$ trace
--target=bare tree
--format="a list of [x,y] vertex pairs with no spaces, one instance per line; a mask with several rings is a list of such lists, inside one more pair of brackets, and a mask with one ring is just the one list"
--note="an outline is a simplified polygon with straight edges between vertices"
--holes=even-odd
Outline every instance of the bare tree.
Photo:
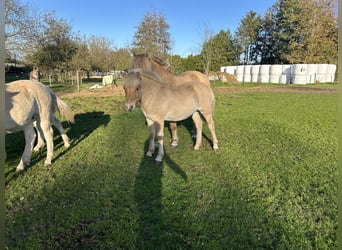
[[205,28],[203,33],[202,48],[201,54],[202,62],[205,74],[207,74],[209,73],[211,64],[213,59],[214,53],[214,42],[213,44],[214,33],[213,31],[207,28]]
[[37,33],[41,25],[41,17],[39,13],[33,8],[27,4],[23,4],[18,0],[5,0],[5,43],[6,49],[8,54],[14,54],[20,57],[22,57],[28,49],[33,47],[33,45],[37,40]]

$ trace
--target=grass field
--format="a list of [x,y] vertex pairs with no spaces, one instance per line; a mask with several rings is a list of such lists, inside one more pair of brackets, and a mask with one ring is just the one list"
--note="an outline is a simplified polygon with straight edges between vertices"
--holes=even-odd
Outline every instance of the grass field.
[[199,151],[192,150],[193,142],[190,135],[191,121],[187,120],[179,125],[179,146],[174,149],[169,146],[169,133],[165,128],[165,157],[162,164],[155,164],[153,159],[145,158],[148,134],[143,115],[139,109],[132,113],[124,113],[124,96],[116,96],[79,96],[62,98],[74,108],[76,124],[71,125],[63,123],[71,140],[72,148],[65,150],[61,139],[55,132],[55,152],[52,170],[47,170],[43,165],[45,151],[34,153],[31,164],[23,174],[17,176],[14,172],[24,147],[23,133],[6,135],[6,149],[8,157],[5,164],[7,221],[6,226],[6,244],[9,249],[337,249],[336,235],[337,221],[337,93],[330,91],[286,91],[258,86],[257,91],[246,90],[256,85],[240,85],[232,91],[218,83],[214,88],[216,99],[215,121],[220,150],[215,153],[211,148],[211,138],[208,128],[204,125],[203,145]]

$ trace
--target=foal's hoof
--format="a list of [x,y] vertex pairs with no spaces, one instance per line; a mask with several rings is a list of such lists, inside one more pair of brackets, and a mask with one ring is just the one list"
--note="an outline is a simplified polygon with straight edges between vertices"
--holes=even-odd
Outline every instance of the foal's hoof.
[[155,159],[155,162],[158,164],[162,162],[162,157],[161,156],[157,156]]
[[17,168],[15,172],[15,173],[19,175],[19,174],[23,173],[24,169],[19,169]]
[[173,148],[177,147],[178,146],[178,142],[176,141],[172,141],[171,146]]
[[44,145],[38,145],[34,147],[33,150],[34,152],[38,152]]
[[52,166],[51,162],[44,162],[44,166],[48,167],[47,168],[47,170],[49,170],[53,167]]
[[153,153],[149,151],[144,155],[147,157],[151,158],[153,155]]

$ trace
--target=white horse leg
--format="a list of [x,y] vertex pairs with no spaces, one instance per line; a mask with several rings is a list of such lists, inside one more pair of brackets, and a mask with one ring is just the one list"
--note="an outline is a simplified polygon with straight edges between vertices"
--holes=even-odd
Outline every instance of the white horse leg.
[[24,170],[25,166],[28,165],[29,165],[32,153],[32,150],[36,135],[34,128],[32,123],[28,124],[27,124],[24,129],[25,141],[25,148],[21,159],[16,169],[17,174],[18,173]]
[[66,134],[60,121],[53,115],[52,121],[54,125],[58,130],[63,140],[65,148],[69,148],[70,147],[69,138]]
[[33,149],[35,152],[40,150],[45,145],[44,136],[42,130],[40,126],[40,124],[35,121],[34,120],[34,124],[33,122],[35,129],[36,127],[37,135],[37,143],[36,145]]
[[146,119],[149,131],[149,147],[147,153],[146,151],[146,156],[148,157],[152,157],[155,149],[155,126],[153,121],[147,118]]
[[53,156],[53,130],[49,121],[41,121],[41,125],[42,131],[43,131],[47,146],[47,155],[46,159],[44,163],[45,166],[50,166]]
[[163,134],[164,128],[164,120],[160,121],[155,122],[157,138],[158,148],[158,154],[156,158],[155,159],[156,162],[158,163],[162,162],[164,154],[163,141],[164,132]]
[[202,142],[202,120],[200,114],[196,111],[192,116],[193,121],[196,129],[196,142],[194,148],[195,150],[199,150],[200,147]]
[[172,140],[171,143],[171,147],[174,147],[178,146],[178,142],[177,129],[177,123],[175,122],[171,122],[170,121],[169,126],[171,133]]

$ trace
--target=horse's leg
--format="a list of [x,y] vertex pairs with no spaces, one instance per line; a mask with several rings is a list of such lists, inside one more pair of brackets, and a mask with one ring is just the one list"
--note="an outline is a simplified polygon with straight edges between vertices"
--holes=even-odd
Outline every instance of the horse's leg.
[[53,115],[52,120],[52,121],[54,125],[58,130],[63,140],[65,148],[69,148],[70,147],[69,138],[66,134],[63,127],[61,123],[55,116],[56,115]]
[[156,135],[158,147],[158,154],[156,158],[155,159],[156,162],[158,163],[162,162],[164,154],[163,142],[164,130],[164,120],[160,120],[155,122]]
[[41,120],[40,123],[40,125],[44,134],[47,146],[47,154],[46,159],[44,163],[45,166],[49,166],[53,163],[51,163],[53,156],[53,130],[51,124],[49,120]]
[[206,120],[207,124],[212,136],[213,144],[213,148],[214,150],[218,150],[218,141],[216,136],[214,120],[213,119],[212,114],[204,114],[202,113],[204,117]]
[[35,151],[39,151],[42,147],[44,147],[45,144],[44,137],[42,130],[39,123],[36,122],[38,121],[34,121],[34,127],[36,128],[37,134],[37,142],[36,146],[32,149]]
[[34,128],[32,123],[28,124],[27,124],[24,129],[25,141],[25,148],[21,159],[16,169],[17,174],[18,173],[24,170],[25,166],[25,165],[29,165],[32,153],[32,150],[34,143],[36,135]]
[[147,153],[146,151],[146,156],[148,157],[152,157],[155,149],[155,130],[154,121],[151,120],[147,118],[146,119],[149,131],[149,147]]
[[171,147],[174,147],[178,146],[178,142],[177,129],[177,123],[175,122],[171,122],[170,121],[169,126],[171,133],[172,138],[171,141],[172,139],[171,143]]
[[194,148],[195,150],[199,150],[200,147],[202,142],[202,119],[199,113],[196,111],[197,112],[193,113],[192,117],[194,124],[194,125],[196,129],[196,142]]

